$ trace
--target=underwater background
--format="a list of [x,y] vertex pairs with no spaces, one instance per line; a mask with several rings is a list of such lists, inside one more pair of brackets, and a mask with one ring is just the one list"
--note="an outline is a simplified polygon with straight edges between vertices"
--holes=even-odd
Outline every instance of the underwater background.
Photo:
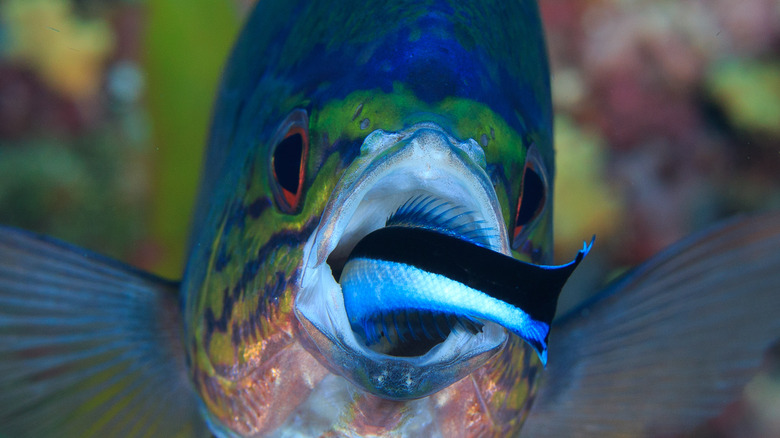
[[[780,0],[540,0],[549,46],[556,120],[557,175],[554,211],[557,254],[572,255],[594,233],[598,236],[594,250],[566,287],[558,310],[561,314],[614,278],[677,240],[722,219],[740,214],[780,209]],[[221,68],[251,1],[119,0],[1,0],[0,5],[0,223],[46,233],[173,279],[180,276],[211,106]],[[752,419],[773,425],[780,432],[780,380],[765,374],[753,381],[740,405],[726,412],[706,433],[738,436]]]

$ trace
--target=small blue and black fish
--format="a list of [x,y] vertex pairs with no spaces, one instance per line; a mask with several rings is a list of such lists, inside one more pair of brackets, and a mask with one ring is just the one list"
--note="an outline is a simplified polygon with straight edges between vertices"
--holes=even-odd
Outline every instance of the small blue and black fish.
[[543,364],[547,358],[547,336],[555,313],[558,297],[565,282],[593,244],[584,247],[572,263],[558,267],[533,265],[493,251],[487,247],[487,237],[499,231],[483,227],[482,221],[459,223],[460,218],[471,216],[457,206],[426,197],[418,197],[403,205],[387,221],[384,227],[370,233],[361,240],[352,251],[340,276],[346,311],[354,330],[362,334],[368,344],[376,344],[384,337],[383,347],[393,349],[392,354],[409,355],[431,345],[418,341],[424,338],[432,342],[443,342],[454,328],[459,327],[475,334],[481,331],[484,320],[499,324],[526,341],[536,350]]
[[321,2],[262,0],[248,19],[227,65],[216,102],[186,266],[181,282],[169,282],[56,240],[0,226],[0,437],[7,437],[376,436],[474,437],[663,436],[685,433],[721,411],[757,369],[764,351],[780,334],[780,213],[733,221],[683,241],[632,272],[573,314],[553,320],[560,288],[590,248],[589,244],[567,265],[551,266],[554,159],[549,71],[538,9],[535,1],[362,1]]

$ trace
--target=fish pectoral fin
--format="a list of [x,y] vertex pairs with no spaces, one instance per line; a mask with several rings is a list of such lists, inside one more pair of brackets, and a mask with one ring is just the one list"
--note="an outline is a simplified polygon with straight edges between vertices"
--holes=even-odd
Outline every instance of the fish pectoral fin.
[[766,351],[780,336],[780,212],[726,223],[680,242],[619,280],[596,300],[554,324],[550,334],[549,360],[544,381],[523,429],[523,436],[537,437],[672,436],[688,432],[721,413],[725,406],[739,396],[745,385],[759,370]]
[[210,436],[199,414],[195,395],[187,380],[176,283],[165,281],[92,253],[43,236],[7,227],[0,227],[0,436],[15,437],[175,437]]

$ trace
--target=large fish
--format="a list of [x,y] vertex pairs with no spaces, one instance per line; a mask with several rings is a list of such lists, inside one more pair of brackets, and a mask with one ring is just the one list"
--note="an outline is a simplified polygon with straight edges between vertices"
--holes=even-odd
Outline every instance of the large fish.
[[[227,66],[216,104],[186,269],[181,283],[165,281],[52,239],[9,228],[0,229],[0,435],[9,437],[206,436],[517,436],[666,436],[685,432],[720,412],[758,368],[764,351],[780,333],[780,214],[735,221],[688,239],[628,274],[595,300],[553,325],[546,348],[550,298],[575,264],[551,268],[553,155],[549,74],[537,5],[532,1],[295,2],[261,0],[245,26]],[[512,282],[522,285],[523,298],[511,305],[512,294],[496,295]],[[466,300],[443,294],[445,283],[466,294]],[[506,266],[518,276],[495,274],[497,266]],[[429,262],[439,255],[447,264]]]

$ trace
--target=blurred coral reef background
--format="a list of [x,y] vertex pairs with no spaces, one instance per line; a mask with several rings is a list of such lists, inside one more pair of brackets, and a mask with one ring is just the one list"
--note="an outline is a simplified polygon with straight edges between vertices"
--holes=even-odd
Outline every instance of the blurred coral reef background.
[[594,1],[542,0],[540,4],[546,24],[553,75],[558,171],[555,209],[556,253],[568,255],[591,233],[597,233],[597,256],[608,276],[641,262],[682,237],[726,217],[744,213],[780,208],[780,3],[776,0],[652,0]]
[[[567,288],[560,307],[565,311],[613,278],[682,237],[730,216],[780,208],[780,0],[540,0],[552,65],[558,171],[555,198],[556,252],[566,258],[595,232],[596,248]],[[192,2],[181,0],[1,0],[0,5],[0,222],[49,234],[174,279],[180,275],[210,109],[223,61],[252,1]],[[751,436],[780,431],[780,384],[763,374],[748,387],[745,398],[701,431],[702,436]]]
[[214,2],[191,2],[184,0],[3,0],[0,4],[0,222],[49,234],[173,278],[180,276],[191,207],[194,200],[211,105],[221,69],[247,6],[226,0]]
[[[552,73],[558,171],[554,214],[557,255],[572,254],[591,233],[598,235],[593,253],[567,285],[558,310],[563,313],[602,287],[605,281],[615,277],[683,237],[730,216],[780,209],[780,0],[540,0],[540,5],[546,26]],[[780,346],[767,356],[765,368],[747,387],[742,398],[734,402],[718,418],[704,424],[691,435],[698,437],[780,437]]]

